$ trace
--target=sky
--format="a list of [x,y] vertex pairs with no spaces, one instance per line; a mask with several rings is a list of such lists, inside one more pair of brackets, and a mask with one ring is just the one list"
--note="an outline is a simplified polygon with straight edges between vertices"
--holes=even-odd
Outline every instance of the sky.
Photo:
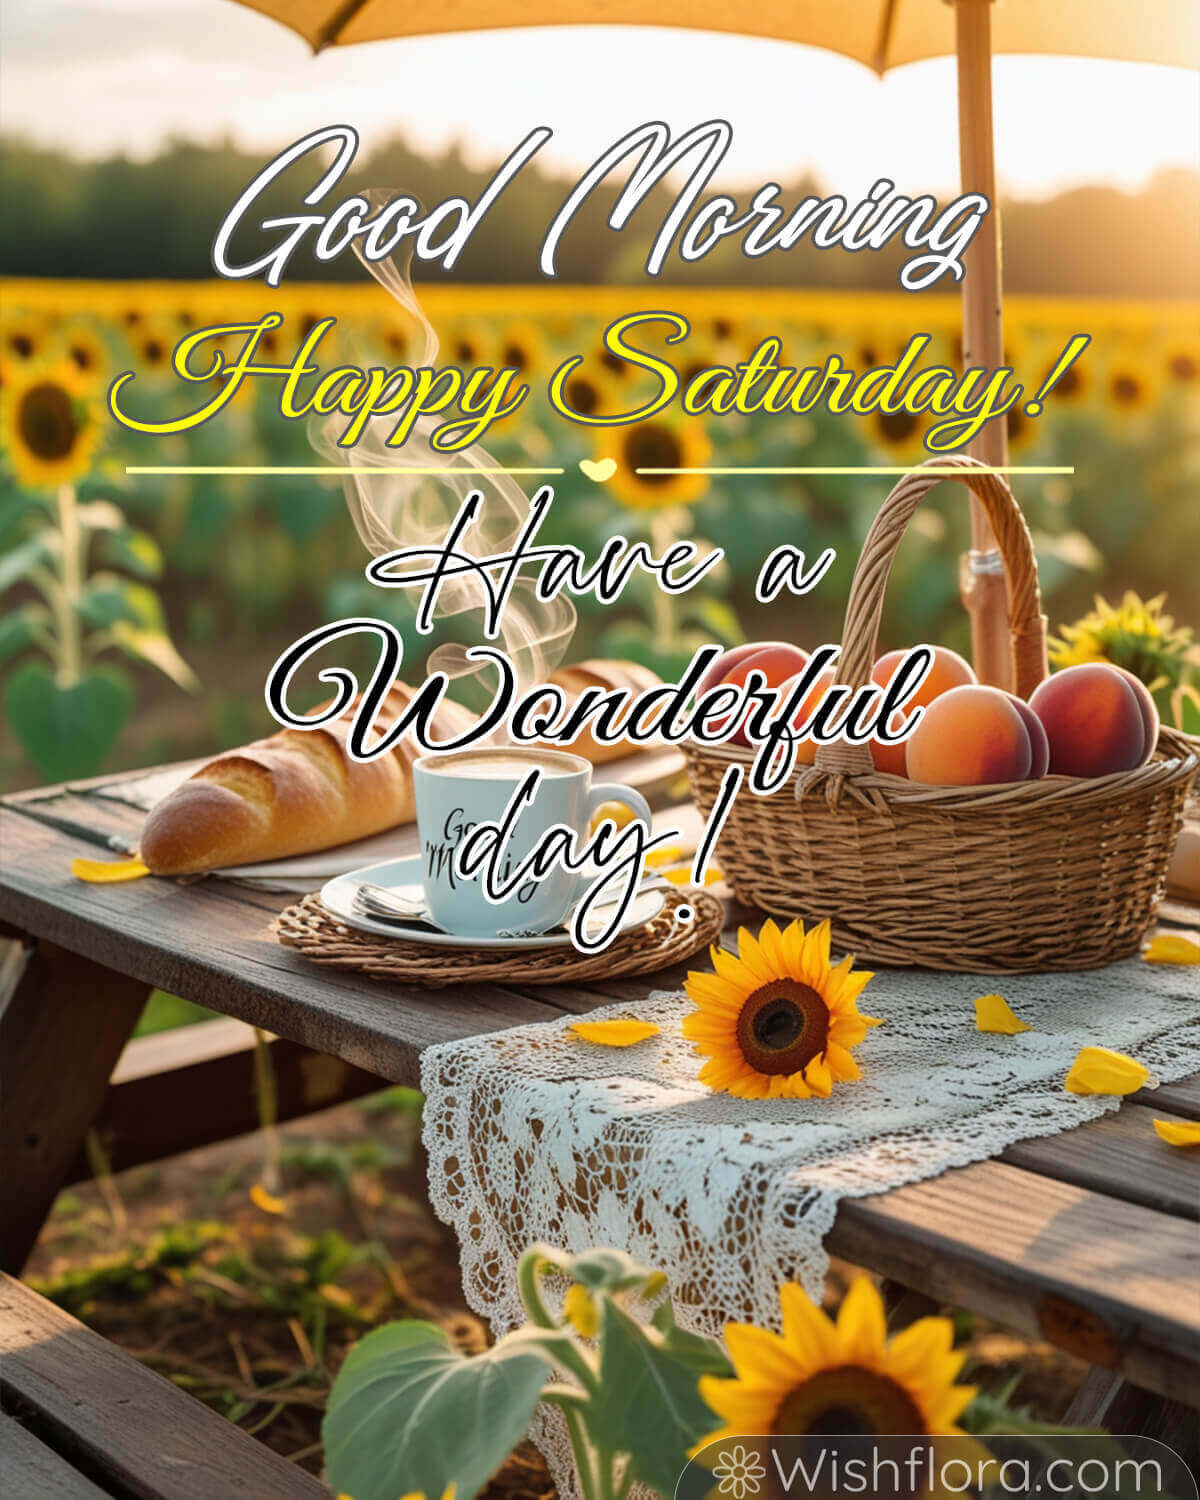
[[[346,122],[359,128],[365,150],[401,131],[414,146],[436,152],[457,141],[475,163],[501,158],[535,125],[548,125],[556,132],[541,159],[578,171],[633,126],[658,117],[679,129],[720,115],[733,123],[736,141],[720,178],[739,187],[813,172],[828,189],[848,193],[887,175],[901,187],[947,193],[957,180],[954,65],[949,59],[916,64],[877,79],[864,67],[826,52],[773,41],[648,28],[548,28],[410,39],[332,50],[315,59],[291,32],[227,0],[5,0],[0,9],[0,128],[88,157],[118,152],[147,156],[173,134],[200,141],[232,140],[267,157],[318,126]],[[1186,70],[1074,59],[998,58],[994,69],[997,167],[1001,191],[1036,199],[1088,181],[1135,190],[1165,166],[1200,166],[1200,78]]]

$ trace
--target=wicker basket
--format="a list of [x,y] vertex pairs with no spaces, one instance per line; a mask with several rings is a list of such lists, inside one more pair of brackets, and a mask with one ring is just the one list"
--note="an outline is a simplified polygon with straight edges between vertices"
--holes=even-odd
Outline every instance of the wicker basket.
[[[1163,728],[1153,760],[1136,770],[1088,780],[1059,776],[993,787],[928,787],[875,771],[868,747],[838,743],[818,748],[815,766],[800,768],[778,792],[762,797],[742,788],[717,846],[720,866],[739,899],[781,916],[831,920],[836,945],[871,961],[961,971],[1009,972],[1091,968],[1135,953],[1153,918],[1184,803],[1199,762],[1194,741]],[[986,508],[1005,564],[1016,689],[1026,699],[1046,674],[1045,633],[1031,536],[1007,482],[966,458],[936,460],[938,469],[953,467]],[[917,505],[942,477],[918,469],[902,479],[888,496],[867,537],[851,585],[837,680],[854,688],[869,683],[886,585],[895,551]],[[693,799],[707,818],[728,765],[753,761],[750,748],[685,745]]]

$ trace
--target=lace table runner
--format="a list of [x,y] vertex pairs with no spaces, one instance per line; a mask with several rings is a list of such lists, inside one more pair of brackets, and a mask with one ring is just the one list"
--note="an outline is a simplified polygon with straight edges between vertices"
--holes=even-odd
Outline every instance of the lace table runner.
[[[842,1198],[875,1194],[998,1154],[1016,1140],[1060,1132],[1118,1107],[1119,1099],[1067,1095],[1062,1079],[1081,1046],[1099,1044],[1137,1057],[1163,1083],[1200,1069],[1200,969],[1155,967],[1135,960],[1081,973],[1004,977],[882,970],[866,987],[860,1009],[886,1020],[856,1049],[863,1080],[837,1086],[829,1100],[749,1101],[711,1093],[695,1080],[700,1063],[679,1028],[691,1005],[682,993],[653,993],[646,1001],[597,1010],[590,1018],[633,1016],[660,1024],[661,1034],[628,1050],[587,1044],[567,1030],[572,1017],[429,1048],[422,1060],[432,1204],[458,1234],[467,1300],[500,1333],[523,1321],[515,1273],[520,1252],[537,1240],[578,1252],[591,1245],[617,1246],[667,1273],[680,1324],[715,1336],[729,1317],[777,1326],[779,1284],[792,1278],[819,1299],[829,1260],[822,1244]],[[974,1025],[974,997],[998,990],[1033,1030],[1013,1037],[979,1033]],[[569,1455],[552,1423],[535,1430],[564,1496],[573,1494]],[[1161,1148],[1148,1133],[1146,1152]]]

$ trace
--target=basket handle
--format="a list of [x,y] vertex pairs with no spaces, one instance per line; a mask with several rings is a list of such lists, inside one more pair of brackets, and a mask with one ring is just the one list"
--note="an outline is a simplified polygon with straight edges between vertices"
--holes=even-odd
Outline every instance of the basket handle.
[[[842,651],[836,681],[855,689],[867,685],[877,654],[877,640],[889,572],[901,539],[920,501],[938,484],[948,479],[964,482],[982,504],[998,542],[1005,569],[1016,694],[1025,699],[1046,676],[1046,618],[1042,613],[1036,561],[1030,532],[1006,478],[990,472],[971,457],[955,455],[933,459],[903,477],[891,491],[875,518],[861,551],[851,585],[842,635]],[[870,747],[838,741],[818,747],[814,763],[821,772],[855,775],[873,771]]]

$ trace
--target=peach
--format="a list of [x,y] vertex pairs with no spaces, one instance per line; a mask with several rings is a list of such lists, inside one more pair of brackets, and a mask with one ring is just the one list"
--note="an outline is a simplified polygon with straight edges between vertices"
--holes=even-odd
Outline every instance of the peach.
[[696,690],[698,696],[720,683],[730,671],[747,657],[760,651],[773,648],[792,649],[782,642],[760,642],[747,643],[730,649],[717,657],[700,680]]
[[[743,657],[721,680],[720,685],[744,686],[753,670],[765,676],[765,687],[776,689],[803,670],[808,661],[808,654],[796,647],[781,643],[776,645],[768,645]],[[749,745],[749,741],[745,733],[744,724],[753,710],[749,710],[744,716],[742,723],[731,738],[733,744]]]
[[[974,684],[978,681],[970,664],[954,651],[941,647],[933,647],[934,659],[927,677],[901,714],[893,715],[893,722],[908,718],[915,706],[927,707],[938,697],[955,687]],[[872,740],[870,748],[876,770],[900,776],[906,776],[906,741],[890,744]],[[888,684],[905,654],[906,650],[892,650],[881,656],[872,669],[871,680],[882,687]]]
[[1153,698],[1146,684],[1132,672],[1115,665],[1114,670],[1121,674],[1133,690],[1138,700],[1147,739],[1147,747],[1144,761],[1149,759],[1157,745],[1160,726],[1159,714]]
[[[802,724],[816,708],[826,690],[835,683],[835,672],[831,669],[821,674],[792,719],[792,728]],[[805,738],[797,744],[797,765],[813,765],[818,745],[810,738]],[[794,689],[799,679],[798,674],[785,682],[780,689],[780,702],[785,702],[788,696]]]
[[1014,695],[1009,695],[1014,706],[1020,715],[1030,739],[1032,762],[1027,780],[1040,779],[1046,775],[1049,767],[1049,742],[1044,726],[1029,704]]
[[1044,726],[1049,743],[1050,773],[1076,777],[1097,777],[1136,768],[1148,760],[1157,741],[1158,717],[1148,691],[1132,675],[1108,663],[1088,663],[1060,670],[1041,683],[1030,697],[1030,706]]
[[906,772],[913,781],[928,785],[957,786],[989,785],[1025,780],[1033,768],[1033,751],[1024,720],[1012,696],[998,689],[977,684],[954,687],[934,699],[907,743]]

